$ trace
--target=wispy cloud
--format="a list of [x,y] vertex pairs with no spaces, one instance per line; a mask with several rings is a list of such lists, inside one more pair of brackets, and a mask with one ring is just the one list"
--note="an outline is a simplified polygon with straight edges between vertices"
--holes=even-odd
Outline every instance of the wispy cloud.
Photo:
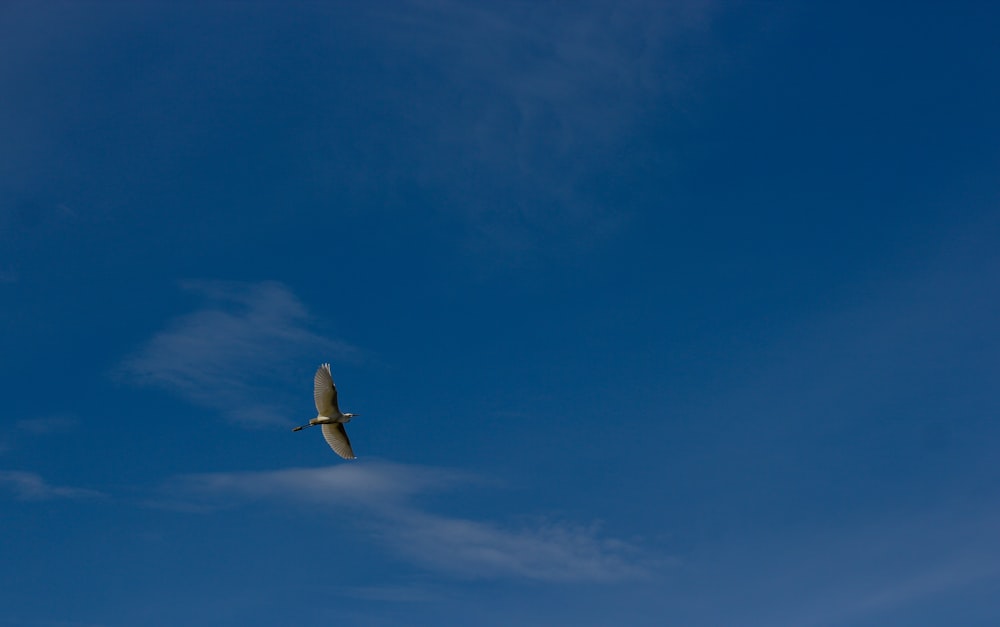
[[5,489],[21,500],[47,500],[65,498],[91,498],[104,496],[103,493],[93,490],[81,488],[62,486],[57,486],[47,483],[41,476],[36,473],[24,471],[0,471],[0,487]]
[[29,437],[47,436],[70,432],[77,428],[79,421],[75,416],[68,414],[53,414],[32,418],[21,419],[13,422],[13,428],[0,435],[0,454],[17,447],[22,439]]
[[290,469],[266,472],[220,473],[180,476],[167,489],[173,499],[179,498],[196,507],[223,503],[230,506],[247,501],[292,501],[314,505],[329,505],[363,515],[366,527],[382,545],[401,557],[426,568],[463,577],[476,578],[509,577],[548,581],[610,581],[646,576],[653,562],[632,544],[602,535],[597,525],[583,526],[554,521],[542,521],[514,526],[441,515],[424,510],[415,504],[415,496],[467,485],[480,480],[465,473],[443,469],[377,462],[311,469]]
[[[622,185],[615,168],[634,147],[636,129],[649,122],[660,124],[679,110],[671,102],[696,89],[697,78],[712,61],[704,33],[717,10],[715,1],[603,3],[591,2],[474,3],[457,0],[434,0],[403,3],[371,10],[370,45],[388,51],[419,79],[405,81],[407,108],[388,112],[384,124],[391,131],[393,153],[401,156],[400,171],[387,172],[381,179],[413,181],[430,195],[435,206],[467,227],[469,248],[502,253],[508,259],[540,249],[575,249],[613,233],[629,210],[624,206],[608,206],[601,196],[602,183]],[[698,46],[698,55],[684,54],[690,46]],[[385,81],[397,91],[399,81]],[[382,160],[371,168],[386,167]]]
[[425,602],[438,599],[442,596],[441,591],[429,586],[416,584],[365,586],[347,586],[336,589],[339,593],[346,597],[372,601],[394,603],[412,603]]
[[79,421],[76,417],[69,415],[52,415],[35,418],[18,420],[16,426],[18,430],[31,435],[48,435],[53,433],[69,431],[75,429],[78,425]]
[[514,577],[551,581],[609,581],[639,577],[647,574],[647,564],[643,564],[637,548],[621,540],[601,537],[598,525],[580,526],[551,520],[510,529],[494,524],[409,510],[401,512],[387,526],[383,539],[399,552],[417,562],[445,572],[471,577]]
[[525,249],[568,229],[576,240],[614,228],[613,214],[584,189],[598,164],[608,158],[634,123],[650,87],[637,74],[648,62],[641,53],[650,43],[641,12],[609,11],[587,5],[525,5],[516,9],[508,5],[478,5],[456,2],[419,3],[407,17],[421,26],[406,31],[415,54],[435,57],[447,80],[476,87],[462,103],[448,108],[445,118],[426,112],[431,121],[436,119],[440,149],[454,153],[468,170],[463,178],[425,166],[421,174],[425,184],[447,191],[448,209],[467,219],[479,243],[511,250]]
[[835,609],[809,623],[800,623],[804,625],[842,625],[846,619],[874,616],[899,608],[913,605],[929,598],[955,591],[1000,574],[1000,568],[991,560],[980,556],[976,559],[965,557],[927,566],[915,572],[898,574],[896,579],[882,582],[866,590],[855,590],[855,596]]
[[[1000,574],[997,558],[1000,547],[996,539],[997,512],[978,504],[973,508],[953,500],[933,515],[924,517],[892,517],[874,524],[839,527],[823,533],[822,542],[815,537],[800,538],[796,543],[795,550],[784,556],[772,557],[772,563],[753,568],[753,581],[744,587],[757,593],[752,603],[766,620],[758,624],[790,624],[814,627],[828,627],[847,624],[902,622],[886,618],[913,615],[928,599],[948,597],[987,581],[994,587]],[[784,597],[779,601],[775,596],[777,590]]]
[[250,425],[285,423],[288,414],[282,402],[286,395],[277,390],[276,381],[287,382],[294,379],[295,363],[310,354],[314,360],[355,357],[358,351],[344,343],[323,337],[310,329],[312,319],[304,305],[286,286],[276,282],[248,283],[209,281],[188,281],[182,287],[205,296],[207,307],[176,319],[167,329],[157,334],[136,354],[123,362],[122,371],[132,381],[161,388],[177,393],[196,404],[217,410],[231,420]]
[[195,504],[202,502],[221,504],[219,497],[224,496],[235,502],[258,500],[280,500],[381,510],[400,505],[411,497],[474,482],[475,478],[459,471],[429,467],[381,462],[371,462],[320,468],[294,468],[271,471],[226,473],[207,473],[178,476],[170,482],[166,492],[180,496]]

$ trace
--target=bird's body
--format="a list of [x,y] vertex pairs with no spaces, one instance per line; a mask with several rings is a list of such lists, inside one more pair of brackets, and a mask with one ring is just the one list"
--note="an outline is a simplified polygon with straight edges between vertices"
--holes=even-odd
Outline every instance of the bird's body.
[[293,432],[309,427],[320,425],[325,439],[335,453],[345,459],[356,459],[344,427],[356,414],[342,413],[339,408],[337,400],[337,391],[332,378],[329,363],[320,365],[314,377],[314,401],[318,413],[317,417],[310,420],[309,424],[294,428]]

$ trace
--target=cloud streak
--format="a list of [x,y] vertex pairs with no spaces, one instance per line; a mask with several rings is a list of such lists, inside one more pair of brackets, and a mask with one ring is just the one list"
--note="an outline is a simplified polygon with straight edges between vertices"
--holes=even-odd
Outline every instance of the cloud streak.
[[446,191],[447,208],[468,220],[477,242],[510,250],[530,248],[569,229],[575,241],[598,237],[615,227],[614,212],[602,206],[586,188],[639,120],[644,103],[665,88],[662,77],[650,64],[656,43],[678,34],[664,23],[666,16],[656,10],[612,10],[592,5],[475,6],[456,2],[435,2],[415,4],[405,17],[421,26],[406,30],[402,45],[443,67],[443,80],[470,87],[461,104],[446,104],[442,112],[425,111],[426,119],[437,131],[439,149],[457,159],[428,161],[466,164],[466,177],[424,166],[420,174],[425,185]]
[[16,424],[18,430],[32,435],[39,436],[63,432],[72,431],[77,427],[79,422],[76,417],[69,415],[53,415],[43,417],[19,420]]
[[41,476],[36,473],[24,471],[0,471],[0,488],[4,488],[13,494],[16,499],[28,501],[39,501],[66,498],[74,499],[104,497],[103,493],[93,490],[81,488],[62,486],[56,486],[48,483]]
[[[381,123],[401,161],[369,185],[384,187],[386,180],[411,181],[426,193],[431,204],[466,228],[468,248],[501,253],[508,258],[539,251],[575,250],[615,233],[628,212],[626,206],[610,206],[600,190],[623,181],[616,170],[622,155],[636,149],[637,128],[664,120],[650,120],[650,110],[661,111],[694,90],[704,67],[712,64],[704,32],[717,11],[715,3],[698,0],[671,3],[635,2],[624,5],[590,2],[474,3],[452,0],[404,2],[365,13],[371,24],[369,43],[382,54],[390,54],[411,78],[401,82],[389,73],[378,82],[393,85],[393,93],[374,98],[406,98],[407,106],[401,116],[390,111]],[[385,168],[384,159],[359,170]],[[684,48],[698,47],[697,56],[683,55]],[[683,66],[671,61],[680,55],[687,58]],[[365,143],[356,149],[361,156],[369,153]],[[336,145],[343,145],[339,129]],[[449,97],[458,90],[462,98]]]
[[[750,589],[757,612],[768,617],[759,624],[789,624],[816,627],[861,623],[907,622],[886,617],[915,616],[929,599],[950,597],[988,581],[997,582],[1000,574],[997,557],[1000,546],[994,536],[999,514],[995,509],[978,504],[972,507],[953,501],[941,504],[940,510],[931,516],[895,516],[882,521],[832,529],[818,537],[814,535],[801,538],[783,557],[772,556],[773,566],[753,569],[753,582],[744,586],[743,593]],[[779,590],[791,597],[780,600],[768,596]],[[775,614],[775,608],[781,608],[781,617]]]
[[276,384],[276,377],[283,382],[295,380],[294,362],[312,354],[316,360],[333,357],[350,358],[358,352],[344,343],[325,338],[310,329],[311,317],[305,307],[287,287],[277,282],[247,283],[207,281],[188,281],[181,286],[205,297],[208,303],[203,309],[180,317],[166,329],[158,333],[137,353],[123,363],[121,370],[125,377],[137,383],[162,388],[178,394],[195,404],[216,410],[234,422],[255,426],[286,423],[288,414],[282,401],[285,397]]
[[258,472],[197,474],[178,477],[167,487],[170,494],[195,509],[237,505],[248,502],[282,501],[333,507],[361,515],[378,542],[397,555],[422,567],[464,578],[515,578],[545,581],[612,581],[643,577],[649,573],[651,561],[642,557],[638,548],[623,541],[602,536],[598,525],[582,526],[552,521],[535,522],[514,527],[437,514],[418,507],[413,501],[421,495],[484,482],[468,474],[444,469],[377,462],[321,468],[308,468]]
[[611,581],[641,577],[647,574],[647,568],[639,563],[639,550],[621,539],[601,538],[597,524],[587,527],[550,521],[508,529],[495,524],[442,516],[410,510],[401,512],[388,525],[383,539],[401,554],[420,564],[457,575],[475,578],[510,577],[550,581]]

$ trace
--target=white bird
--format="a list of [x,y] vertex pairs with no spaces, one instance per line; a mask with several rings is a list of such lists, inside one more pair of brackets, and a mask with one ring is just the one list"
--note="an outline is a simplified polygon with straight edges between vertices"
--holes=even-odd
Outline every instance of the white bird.
[[310,420],[309,424],[296,427],[292,431],[299,431],[305,428],[321,424],[323,434],[327,442],[334,452],[344,459],[356,459],[344,426],[348,422],[358,414],[343,413],[339,409],[337,399],[337,391],[332,378],[329,364],[325,363],[318,368],[314,377],[314,401],[318,413],[317,417]]

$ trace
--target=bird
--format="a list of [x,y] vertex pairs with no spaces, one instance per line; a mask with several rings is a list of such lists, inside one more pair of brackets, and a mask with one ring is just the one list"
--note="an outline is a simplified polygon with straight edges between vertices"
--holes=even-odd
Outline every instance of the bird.
[[314,401],[318,413],[317,417],[310,420],[308,424],[292,428],[293,432],[317,425],[321,425],[324,437],[329,445],[336,454],[345,459],[356,459],[344,426],[348,422],[359,414],[342,413],[338,407],[336,386],[333,381],[329,363],[319,365],[314,377]]

